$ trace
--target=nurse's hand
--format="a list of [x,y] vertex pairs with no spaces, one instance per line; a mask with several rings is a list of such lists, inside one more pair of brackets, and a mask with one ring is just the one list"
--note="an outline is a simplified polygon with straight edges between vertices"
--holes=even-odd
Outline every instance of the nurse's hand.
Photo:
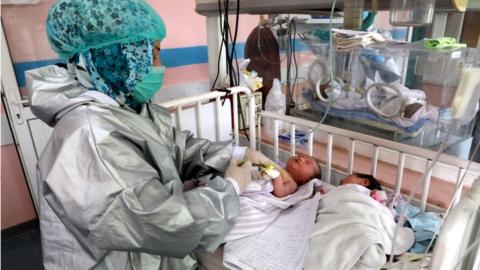
[[245,191],[251,180],[252,168],[252,163],[248,161],[244,162],[240,167],[234,159],[231,159],[228,167],[225,173],[225,177],[233,179],[238,184],[240,191],[241,192]]
[[245,160],[251,161],[250,162],[254,165],[258,165],[266,167],[266,166],[273,165],[275,166],[275,163],[263,154],[261,152],[248,148],[247,149],[245,153]]
[[248,147],[245,153],[245,160],[251,161],[250,162],[254,165],[258,165],[263,167],[267,167],[273,165],[274,168],[281,173],[282,177],[283,176],[285,175],[284,169],[260,152],[249,148]]

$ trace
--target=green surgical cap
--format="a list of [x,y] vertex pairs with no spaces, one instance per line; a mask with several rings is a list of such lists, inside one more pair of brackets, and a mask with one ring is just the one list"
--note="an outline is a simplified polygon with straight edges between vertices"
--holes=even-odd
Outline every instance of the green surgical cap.
[[94,48],[100,48],[114,44],[122,44],[146,40],[162,40],[166,35],[166,30],[165,25],[162,19],[150,5],[143,0],[58,0],[50,8],[46,24],[48,39],[54,51],[58,53],[61,58],[69,59],[78,53],[82,53]]

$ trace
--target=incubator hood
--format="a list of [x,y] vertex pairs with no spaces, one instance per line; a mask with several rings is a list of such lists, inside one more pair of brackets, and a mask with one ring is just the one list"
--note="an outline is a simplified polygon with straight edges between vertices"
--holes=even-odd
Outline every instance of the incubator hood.
[[[330,10],[332,4],[332,0],[260,0],[240,0],[240,13],[261,14],[276,14],[285,13],[308,14],[315,14]],[[468,9],[479,9],[480,7],[479,1],[457,0],[436,0],[435,10],[440,11],[457,11],[464,12],[468,5]],[[218,15],[219,4],[219,0],[196,0],[196,12],[202,15]],[[390,10],[390,1],[378,1],[379,9],[382,10]],[[235,13],[237,0],[229,0],[230,12]],[[371,9],[373,0],[365,0],[365,10]],[[336,2],[336,7],[343,8],[345,0],[340,0]]]

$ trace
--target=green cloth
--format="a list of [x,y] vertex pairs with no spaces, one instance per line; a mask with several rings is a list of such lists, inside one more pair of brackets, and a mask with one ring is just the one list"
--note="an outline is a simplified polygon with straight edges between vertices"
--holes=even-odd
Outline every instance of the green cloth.
[[103,48],[106,46],[114,44],[127,44],[147,40],[155,41],[161,40],[165,37],[166,33],[165,25],[162,19],[152,7],[148,3],[143,0],[59,0],[54,2],[49,11],[46,24],[47,35],[52,48],[61,58],[68,59],[79,53],[84,53],[91,49]]
[[366,31],[374,24],[377,13],[376,11],[369,11],[367,17],[363,20],[362,29],[364,31]]
[[457,43],[456,39],[451,37],[441,37],[443,38],[432,39],[428,39],[428,38],[424,39],[424,44],[425,48],[430,49],[444,49],[448,50],[450,49],[465,48],[466,44]]

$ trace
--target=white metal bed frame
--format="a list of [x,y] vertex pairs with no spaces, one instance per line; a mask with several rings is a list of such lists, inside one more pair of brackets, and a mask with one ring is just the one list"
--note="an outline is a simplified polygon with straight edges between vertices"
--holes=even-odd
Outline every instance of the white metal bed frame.
[[[203,104],[208,103],[210,100],[215,99],[215,137],[217,141],[220,139],[220,127],[219,123],[221,120],[221,114],[220,109],[222,105],[222,99],[226,96],[226,92],[213,91],[203,94],[177,99],[159,104],[162,106],[175,111],[176,119],[176,127],[182,131],[182,112],[184,108],[195,106],[196,133],[198,137],[202,138],[204,133],[202,129],[202,124],[203,120],[201,110]],[[232,134],[236,145],[238,146],[240,141],[239,130],[238,107],[238,94],[244,94],[249,97],[248,112],[248,119],[249,123],[255,123],[255,100],[249,89],[244,87],[233,87],[228,89],[233,98],[232,108],[233,118],[233,127]],[[250,144],[250,148],[255,149],[256,133],[256,125],[250,125],[249,128]]]
[[[351,174],[353,170],[355,148],[357,143],[369,145],[372,149],[370,174],[376,176],[380,149],[386,149],[398,153],[399,157],[397,164],[396,182],[394,191],[396,195],[400,194],[406,157],[413,157],[425,160],[427,165],[425,169],[426,177],[423,187],[420,200],[420,206],[422,210],[426,209],[431,176],[433,167],[427,172],[436,154],[434,151],[383,139],[322,124],[315,130],[311,130],[317,126],[316,122],[266,111],[260,112],[260,117],[256,118],[254,98],[250,90],[244,87],[234,87],[229,89],[233,99],[232,107],[233,117],[233,129],[232,134],[237,146],[240,140],[238,112],[238,94],[245,94],[249,96],[248,117],[250,123],[261,124],[262,119],[266,118],[273,119],[274,123],[273,138],[273,160],[278,162],[279,154],[279,123],[284,122],[290,124],[290,138],[295,138],[295,132],[297,127],[309,130],[307,147],[309,155],[312,155],[315,135],[323,133],[326,137],[327,150],[326,155],[326,174],[324,178],[328,183],[332,175],[332,158],[334,138],[339,137],[349,140],[347,165],[347,174]],[[220,108],[225,92],[213,91],[200,95],[187,97],[163,103],[160,105],[175,111],[177,128],[182,129],[182,112],[185,108],[195,106],[195,115],[197,136],[202,137],[203,133],[201,124],[203,120],[200,108],[214,98],[215,114],[216,140],[220,139],[220,125],[221,117]],[[442,155],[435,167],[443,163],[457,169],[457,185],[465,173],[468,161],[448,155]],[[256,149],[257,135],[260,142],[262,138],[261,129],[253,125],[249,125],[250,148]],[[291,139],[290,144],[290,155],[295,155],[296,151],[295,139]],[[480,165],[475,163],[469,169],[480,176]],[[454,205],[458,202],[461,194],[457,194],[454,200]]]

